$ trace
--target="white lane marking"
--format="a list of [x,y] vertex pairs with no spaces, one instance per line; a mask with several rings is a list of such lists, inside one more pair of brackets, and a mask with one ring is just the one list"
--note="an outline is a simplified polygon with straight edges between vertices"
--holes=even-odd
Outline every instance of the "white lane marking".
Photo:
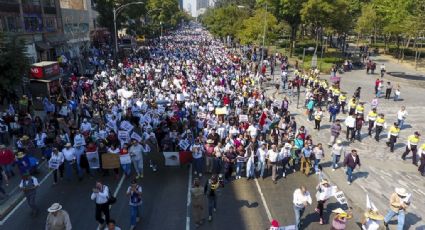
[[270,223],[273,220],[272,217],[271,213],[268,206],[263,194],[263,193],[259,184],[257,178],[254,179],[259,193],[264,207],[266,211],[267,216],[269,220]]
[[[0,226],[4,224],[22,205],[26,200],[25,196],[12,210],[8,213],[4,219],[0,221]],[[40,181],[39,185],[41,186],[54,171],[53,170],[49,172],[45,175],[45,177]]]
[[192,178],[192,165],[190,165],[189,170],[188,185],[187,200],[187,204],[186,221],[186,230],[190,230],[190,212],[191,200],[191,196]]

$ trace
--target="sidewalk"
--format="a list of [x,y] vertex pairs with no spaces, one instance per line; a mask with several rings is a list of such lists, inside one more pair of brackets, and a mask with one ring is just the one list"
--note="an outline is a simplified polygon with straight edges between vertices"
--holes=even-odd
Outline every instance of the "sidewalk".
[[[362,142],[356,142],[347,146],[347,150],[354,148],[358,150],[362,165],[360,170],[356,169],[354,182],[351,186],[346,183],[346,178],[343,168],[333,172],[329,166],[331,159],[329,149],[325,149],[325,160],[321,163],[325,166],[324,171],[327,177],[341,188],[352,202],[352,205],[366,209],[366,193],[382,213],[386,214],[389,207],[389,198],[396,187],[405,187],[412,195],[412,203],[407,212],[405,229],[425,229],[425,213],[423,209],[425,205],[425,179],[417,172],[417,167],[411,164],[411,154],[406,161],[401,161],[401,155],[404,151],[407,137],[417,130],[423,134],[420,144],[424,143],[425,129],[425,118],[424,114],[425,100],[425,91],[417,81],[409,81],[401,78],[384,76],[385,81],[391,80],[393,84],[400,84],[402,91],[401,97],[404,101],[397,101],[380,99],[378,110],[386,115],[387,124],[390,126],[392,122],[396,121],[396,113],[403,104],[409,113],[404,129],[401,132],[394,153],[390,153],[383,140],[379,144],[367,136],[367,129],[363,128]],[[363,69],[342,74],[342,89],[351,95],[357,87],[362,87],[361,99],[366,102],[366,112],[370,110],[369,103],[374,96],[374,82],[379,75],[367,75]],[[328,117],[325,112],[321,131],[314,130],[314,124],[306,120],[304,108],[296,109],[296,97],[294,97],[289,109],[295,116],[299,126],[304,125],[312,135],[315,143],[328,143],[330,135]],[[396,64],[386,64],[388,70],[405,71],[410,69]],[[390,221],[390,229],[396,229],[395,221]],[[304,99],[303,89],[299,99],[302,106]],[[266,93],[270,95],[274,90],[270,86]],[[279,93],[278,98],[282,100],[285,95]],[[340,139],[345,141],[345,133],[342,133]],[[340,114],[337,119],[345,119],[345,116]],[[321,77],[329,80],[329,76],[325,75]],[[278,78],[275,83],[280,83]],[[387,134],[385,129],[383,134]]]

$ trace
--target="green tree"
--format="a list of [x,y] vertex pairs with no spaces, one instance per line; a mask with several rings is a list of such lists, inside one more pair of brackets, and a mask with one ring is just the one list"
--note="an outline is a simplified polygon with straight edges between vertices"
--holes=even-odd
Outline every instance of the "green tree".
[[277,20],[275,16],[270,12],[266,12],[264,8],[260,8],[254,11],[254,15],[243,22],[241,30],[239,30],[236,36],[241,44],[249,44],[262,45],[262,42],[264,33],[264,29],[266,29],[265,43],[268,44],[276,39],[278,33],[280,28]]
[[280,0],[280,5],[278,13],[278,18],[281,18],[288,23],[291,29],[290,36],[290,57],[292,57],[293,51],[295,47],[297,39],[297,32],[299,27],[301,23],[301,10],[303,7],[304,2],[306,2],[306,0]]
[[362,7],[361,14],[356,22],[355,31],[359,34],[359,40],[361,36],[366,34],[373,35],[374,41],[375,44],[376,42],[376,38],[378,34],[382,31],[382,23],[381,18],[377,15],[376,11],[373,6],[374,5],[368,4]]
[[28,73],[29,69],[29,61],[26,53],[26,49],[24,40],[20,39],[15,36],[8,36],[4,34],[0,34],[0,90],[11,90],[13,86],[17,85],[22,83],[22,77]]

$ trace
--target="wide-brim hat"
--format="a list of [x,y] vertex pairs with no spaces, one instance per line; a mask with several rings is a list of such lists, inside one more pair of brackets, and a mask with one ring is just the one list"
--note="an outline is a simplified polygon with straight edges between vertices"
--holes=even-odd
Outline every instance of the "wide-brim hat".
[[384,218],[384,216],[380,214],[376,211],[370,210],[370,211],[365,213],[365,217],[368,218],[375,220],[383,220]]
[[205,142],[208,144],[213,144],[215,142],[211,139],[209,139]]
[[322,179],[320,183],[320,185],[329,184],[329,181],[326,179]]
[[69,142],[65,144],[65,147],[71,147],[72,146],[71,143],[69,143]]
[[25,135],[21,137],[20,140],[22,141],[29,140],[29,136]]
[[408,194],[405,188],[396,188],[395,191],[399,196],[407,196]]
[[51,213],[54,212],[58,211],[62,209],[62,206],[58,203],[54,203],[46,210]]
[[18,152],[16,155],[17,158],[22,158],[26,155],[22,152]]
[[334,213],[339,214],[347,214],[342,208],[338,208],[331,211]]
[[338,139],[336,142],[336,144],[341,144],[342,142],[342,141]]

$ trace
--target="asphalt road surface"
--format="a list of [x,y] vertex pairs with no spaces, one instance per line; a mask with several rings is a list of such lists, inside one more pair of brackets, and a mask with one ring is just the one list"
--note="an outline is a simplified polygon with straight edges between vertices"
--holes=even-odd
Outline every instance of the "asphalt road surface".
[[[271,218],[276,219],[283,225],[290,225],[294,223],[294,215],[292,207],[292,195],[294,190],[301,185],[305,185],[312,194],[313,200],[313,205],[309,206],[304,215],[303,222],[306,229],[330,229],[329,223],[321,226],[317,223],[319,219],[318,214],[314,212],[315,204],[315,187],[318,182],[318,178],[315,174],[307,177],[298,172],[288,175],[286,179],[280,178],[277,184],[273,184],[270,177],[263,179],[248,181],[244,178],[227,183],[219,194],[217,211],[212,222],[205,222],[199,229],[248,229],[256,230],[267,229],[269,222],[268,211]],[[143,189],[143,195],[142,218],[136,228],[154,230],[195,229],[194,223],[187,219],[187,205],[189,174],[190,169],[186,166],[176,167],[160,167],[158,172],[153,173],[146,164],[144,179],[139,180]],[[59,202],[70,215],[73,229],[97,229],[97,224],[94,217],[95,211],[95,204],[90,199],[91,190],[94,186],[96,180],[87,176],[80,183],[76,178],[72,181],[61,180],[56,186],[52,185],[53,179],[51,174],[44,182],[38,190],[37,201],[40,211],[37,217],[31,217],[27,203],[23,201],[4,221],[0,229],[15,230],[21,230],[44,229],[47,213],[46,209],[54,202]],[[102,178],[105,184],[117,193],[117,203],[112,206],[111,216],[123,230],[129,229],[130,223],[128,200],[125,194],[126,190],[130,183],[130,179],[121,177],[117,179],[113,176],[101,177],[99,173],[95,173],[95,178]],[[330,220],[330,211],[334,208],[339,206],[333,197],[328,203],[328,208],[325,214],[325,220]],[[350,224],[350,229],[358,229],[355,218]],[[204,216],[207,218],[207,208]],[[203,178],[204,182],[208,175]],[[122,180],[121,187],[118,186]]]

